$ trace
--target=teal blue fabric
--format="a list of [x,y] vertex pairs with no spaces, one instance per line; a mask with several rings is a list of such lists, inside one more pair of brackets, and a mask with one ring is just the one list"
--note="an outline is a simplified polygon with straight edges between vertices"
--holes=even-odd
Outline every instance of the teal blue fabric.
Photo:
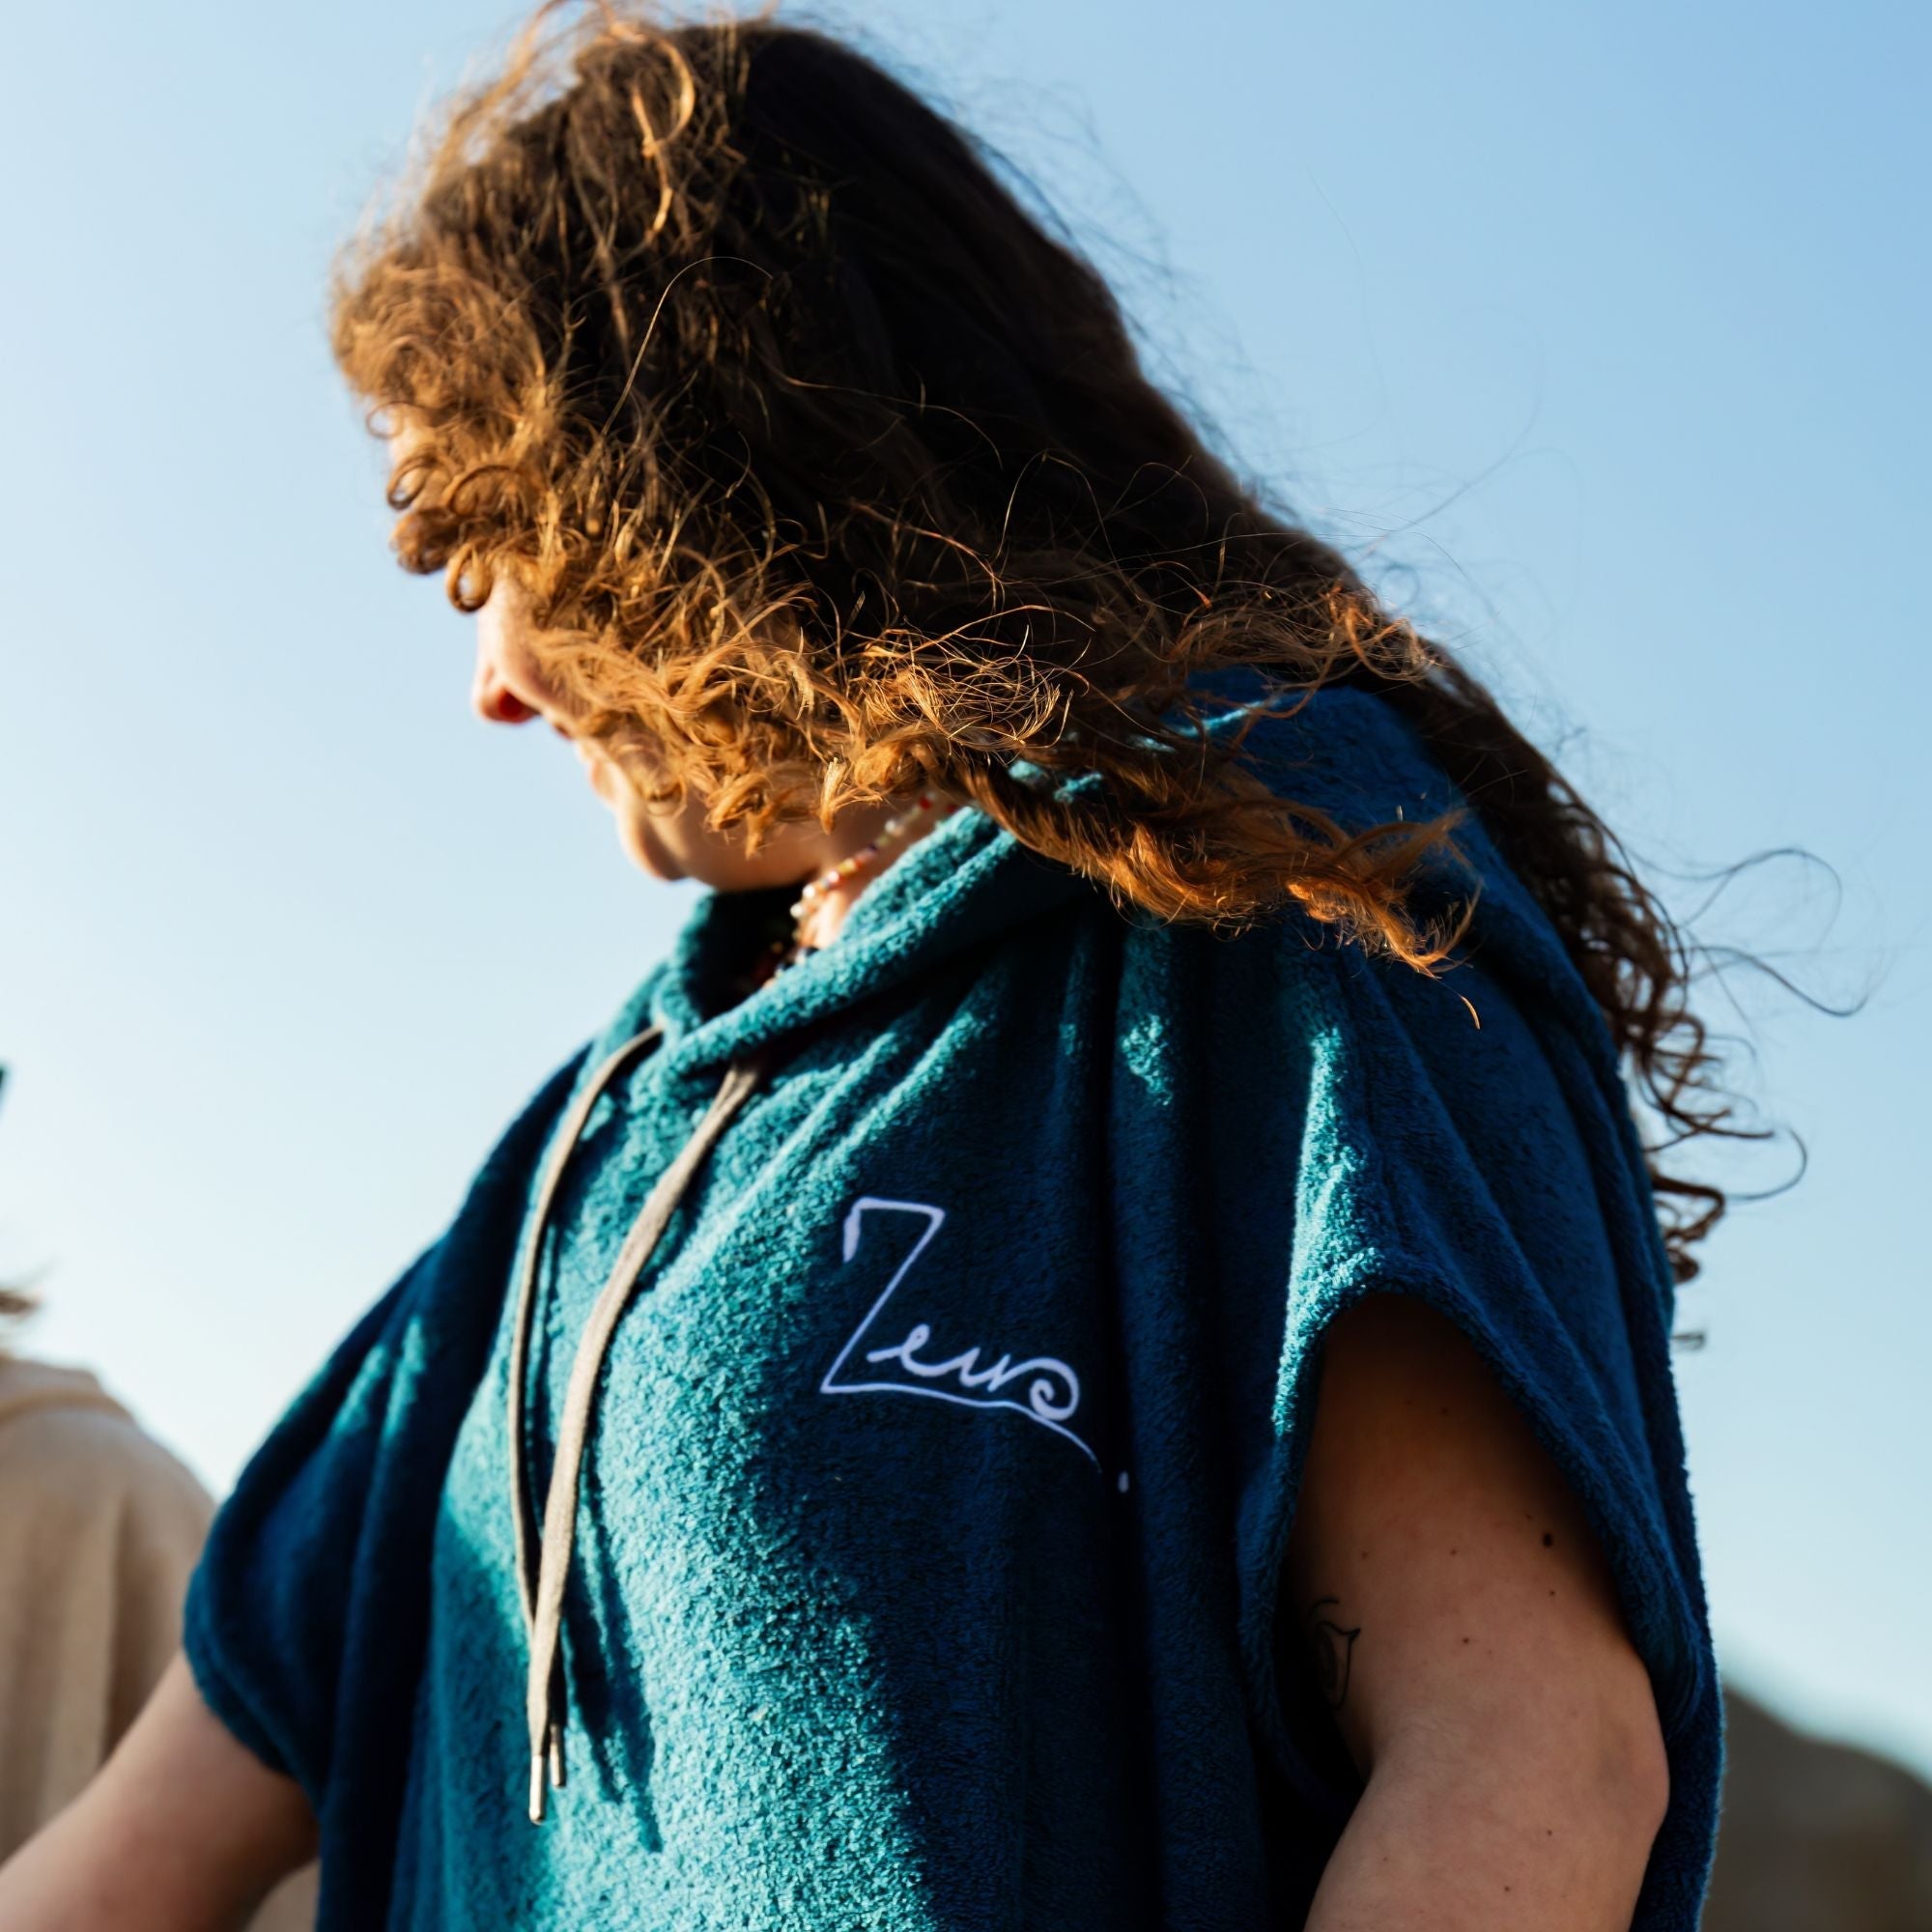
[[[1656,1687],[1671,1756],[1671,1798],[1635,1922],[1645,1932],[1694,1926],[1712,1842],[1720,1749],[1718,1700],[1667,1353],[1673,1293],[1633,1125],[1604,1026],[1547,923],[1473,824],[1462,842],[1485,885],[1465,961],[1436,980],[1368,957],[1298,915],[1233,939],[1128,916],[970,810],[912,849],[864,895],[838,943],[735,1006],[723,989],[767,902],[714,895],[585,1057],[557,1073],[494,1152],[452,1226],[358,1326],[268,1440],[221,1513],[188,1602],[187,1650],[206,1699],[246,1745],[303,1783],[322,1819],[324,1930],[519,1928],[1237,1928],[1298,1923],[1356,1791],[1300,1689],[1277,1599],[1324,1329],[1340,1310],[1378,1291],[1421,1296],[1472,1337],[1586,1503]],[[593,1111],[543,1244],[525,1458],[540,1496],[577,1330],[637,1209],[733,1060],[762,1048],[768,1071],[682,1202],[610,1350],[586,1460],[564,1626],[568,1781],[542,1826],[526,1820],[525,1658],[506,1481],[507,1292],[545,1144],[570,1094],[607,1049],[654,1021],[663,1043]],[[1454,804],[1442,773],[1378,698],[1339,688],[1256,731],[1251,753],[1283,790],[1358,825]]]

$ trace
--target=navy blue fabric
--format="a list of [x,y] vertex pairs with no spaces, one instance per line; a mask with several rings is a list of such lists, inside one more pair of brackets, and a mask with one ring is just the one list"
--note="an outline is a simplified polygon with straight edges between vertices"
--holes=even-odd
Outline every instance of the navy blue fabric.
[[[1470,1335],[1581,1495],[1605,1548],[1666,1726],[1673,1790],[1635,1923],[1645,1932],[1694,1926],[1711,1849],[1720,1751],[1717,1693],[1667,1354],[1673,1291],[1609,1038],[1548,923],[1472,822],[1461,843],[1484,888],[1463,962],[1438,980],[1366,956],[1298,915],[1233,939],[1130,918],[969,810],[913,848],[864,895],[838,943],[737,1005],[722,993],[758,902],[715,895],[594,1045],[592,1058],[653,1020],[663,1043],[592,1112],[543,1247],[526,1458],[540,1494],[576,1334],[638,1207],[732,1060],[761,1049],[769,1071],[680,1206],[608,1355],[585,1468],[564,1634],[570,1780],[541,1828],[525,1820],[524,1656],[505,1481],[506,1297],[543,1145],[586,1062],[562,1070],[493,1155],[452,1229],[358,1327],[266,1445],[222,1514],[189,1601],[188,1654],[209,1702],[255,1751],[301,1779],[323,1819],[325,1928],[474,1926],[1243,1927],[1297,1923],[1356,1793],[1283,1671],[1276,1597],[1327,1323],[1367,1293],[1419,1295]],[[1441,773],[1383,702],[1342,688],[1257,729],[1250,753],[1280,790],[1353,825],[1425,816],[1457,802]]]

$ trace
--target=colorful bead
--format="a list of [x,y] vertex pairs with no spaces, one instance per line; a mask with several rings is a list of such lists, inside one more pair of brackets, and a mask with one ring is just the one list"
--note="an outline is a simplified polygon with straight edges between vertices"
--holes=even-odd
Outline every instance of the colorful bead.
[[[827,896],[906,838],[914,826],[935,808],[930,793],[922,793],[911,808],[890,820],[871,842],[806,883],[791,909],[794,922],[794,938],[786,963],[790,963],[810,950],[801,931],[807,920]],[[942,819],[957,809],[953,802],[948,802]]]

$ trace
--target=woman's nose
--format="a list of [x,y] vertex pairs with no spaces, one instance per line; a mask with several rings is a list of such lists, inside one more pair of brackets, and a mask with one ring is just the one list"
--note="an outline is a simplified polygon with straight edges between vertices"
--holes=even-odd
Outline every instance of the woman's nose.
[[537,715],[536,708],[516,695],[489,664],[478,664],[472,690],[472,703],[477,715],[486,722],[519,725]]

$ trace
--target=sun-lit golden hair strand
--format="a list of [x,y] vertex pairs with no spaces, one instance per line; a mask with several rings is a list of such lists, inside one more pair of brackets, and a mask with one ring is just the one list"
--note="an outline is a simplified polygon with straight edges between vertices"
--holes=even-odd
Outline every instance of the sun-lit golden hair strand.
[[[405,432],[390,484],[400,557],[474,610],[504,572],[531,598],[551,660],[598,735],[647,754],[664,801],[691,799],[754,842],[774,825],[934,785],[970,800],[1022,840],[1155,917],[1237,929],[1291,904],[1424,971],[1451,955],[1457,913],[1415,895],[1424,860],[1453,855],[1453,822],[1350,828],[1264,787],[1243,763],[1238,732],[1203,730],[1202,673],[1252,667],[1286,696],[1339,681],[1378,690],[1414,724],[1557,927],[1641,1093],[1674,1136],[1726,1130],[1678,933],[1598,818],[1452,656],[1384,611],[1336,551],[1264,507],[1143,373],[1116,301],[1090,263],[1028,213],[974,141],[880,67],[837,40],[763,18],[677,23],[611,5],[540,14],[497,74],[448,108],[400,192],[344,256],[332,311],[335,355],[380,427]],[[1722,1208],[1718,1190],[1656,1172],[1677,1265]]]

